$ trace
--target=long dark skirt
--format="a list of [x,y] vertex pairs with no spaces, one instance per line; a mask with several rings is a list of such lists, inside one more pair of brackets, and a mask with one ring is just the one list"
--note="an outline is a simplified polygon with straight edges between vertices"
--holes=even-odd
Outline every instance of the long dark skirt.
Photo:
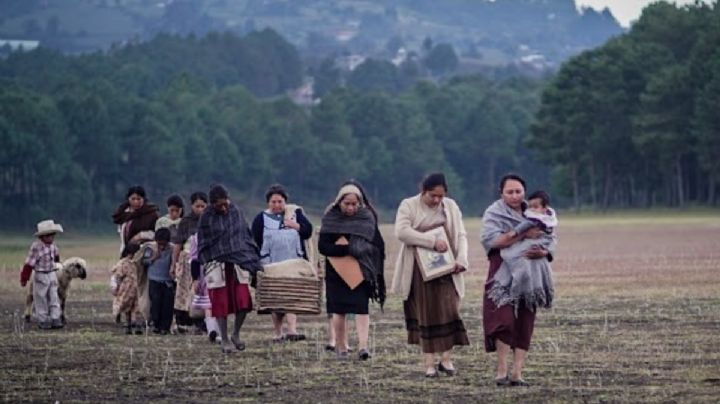
[[459,300],[451,275],[447,275],[424,283],[416,262],[413,272],[412,286],[408,300],[404,301],[404,311],[408,336],[408,344],[420,345],[424,353],[438,353],[448,351],[455,345],[469,345],[467,333],[459,313]]
[[524,350],[529,350],[535,322],[535,312],[526,308],[524,304],[520,304],[517,317],[515,317],[513,305],[505,305],[498,308],[488,296],[488,292],[491,288],[493,279],[497,271],[500,267],[503,261],[499,253],[496,253],[489,256],[490,263],[483,301],[483,324],[485,339],[485,348],[487,352],[496,352],[496,340],[499,340],[513,348],[518,348]]

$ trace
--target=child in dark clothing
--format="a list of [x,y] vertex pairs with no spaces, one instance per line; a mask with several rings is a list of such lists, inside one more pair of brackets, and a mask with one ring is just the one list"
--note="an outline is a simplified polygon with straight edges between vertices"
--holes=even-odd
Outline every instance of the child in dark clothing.
[[166,228],[160,228],[155,233],[155,241],[157,244],[157,249],[154,254],[151,249],[147,249],[143,258],[143,264],[148,268],[149,290],[149,295],[151,303],[151,316],[154,327],[153,332],[157,334],[168,334],[172,323],[175,291],[175,284],[170,273],[172,254],[172,244],[169,242],[170,238],[170,231]]

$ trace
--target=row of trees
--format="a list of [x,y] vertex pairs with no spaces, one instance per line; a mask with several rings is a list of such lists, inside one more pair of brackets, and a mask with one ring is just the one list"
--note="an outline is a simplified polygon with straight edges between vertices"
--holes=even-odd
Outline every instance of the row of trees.
[[627,34],[612,40],[602,47],[585,52],[566,63],[545,90],[528,145],[538,151],[537,158],[554,168],[555,179],[560,189],[571,196],[575,206],[586,204],[605,208],[612,206],[681,206],[691,203],[717,204],[720,181],[720,41],[720,9],[717,2],[713,5],[699,3],[681,8],[665,3],[657,3],[649,6]]
[[[214,57],[188,57],[189,48],[228,37],[215,35],[203,39],[162,37],[150,43],[116,49],[105,54],[66,56],[41,50],[12,56],[0,64],[0,211],[4,225],[28,225],[48,215],[63,221],[87,224],[107,222],[110,211],[121,201],[128,184],[145,184],[152,199],[160,202],[171,192],[189,193],[218,181],[228,184],[244,202],[260,205],[266,185],[277,182],[287,185],[294,199],[313,209],[324,207],[343,180],[354,177],[365,183],[374,200],[382,207],[393,210],[402,198],[414,193],[422,176],[432,170],[445,170],[452,182],[451,193],[462,202],[470,214],[479,214],[484,204],[496,196],[494,184],[499,174],[512,168],[530,172],[532,163],[522,143],[538,101],[543,82],[518,78],[494,82],[478,77],[456,78],[442,85],[423,82],[396,94],[339,87],[329,91],[318,105],[309,109],[296,105],[285,97],[259,98],[250,91],[269,78],[241,79],[243,66],[225,65],[221,72]],[[234,46],[224,52],[205,45],[205,52],[229,55]],[[255,68],[280,76],[270,64]],[[255,52],[275,54],[276,50],[255,48]]]

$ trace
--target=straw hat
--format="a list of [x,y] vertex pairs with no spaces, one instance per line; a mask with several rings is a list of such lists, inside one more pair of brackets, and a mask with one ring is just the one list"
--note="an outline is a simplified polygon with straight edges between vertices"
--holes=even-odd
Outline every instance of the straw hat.
[[46,220],[38,223],[37,226],[37,231],[33,236],[41,236],[53,234],[58,233],[63,233],[63,228],[60,224],[56,224],[53,220]]

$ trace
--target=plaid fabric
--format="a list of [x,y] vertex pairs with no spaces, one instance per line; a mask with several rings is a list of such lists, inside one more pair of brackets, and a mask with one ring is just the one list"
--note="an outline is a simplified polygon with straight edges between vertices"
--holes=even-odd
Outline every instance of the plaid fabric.
[[31,246],[25,261],[25,264],[30,265],[35,270],[41,272],[49,272],[54,270],[55,257],[59,256],[59,250],[55,244],[48,245],[37,239]]
[[231,203],[228,213],[224,215],[215,211],[212,206],[206,209],[199,220],[197,236],[198,240],[198,255],[201,262],[206,263],[213,261],[238,264],[247,271],[254,273],[262,269],[259,260],[259,251],[252,237],[243,213],[235,205]]

